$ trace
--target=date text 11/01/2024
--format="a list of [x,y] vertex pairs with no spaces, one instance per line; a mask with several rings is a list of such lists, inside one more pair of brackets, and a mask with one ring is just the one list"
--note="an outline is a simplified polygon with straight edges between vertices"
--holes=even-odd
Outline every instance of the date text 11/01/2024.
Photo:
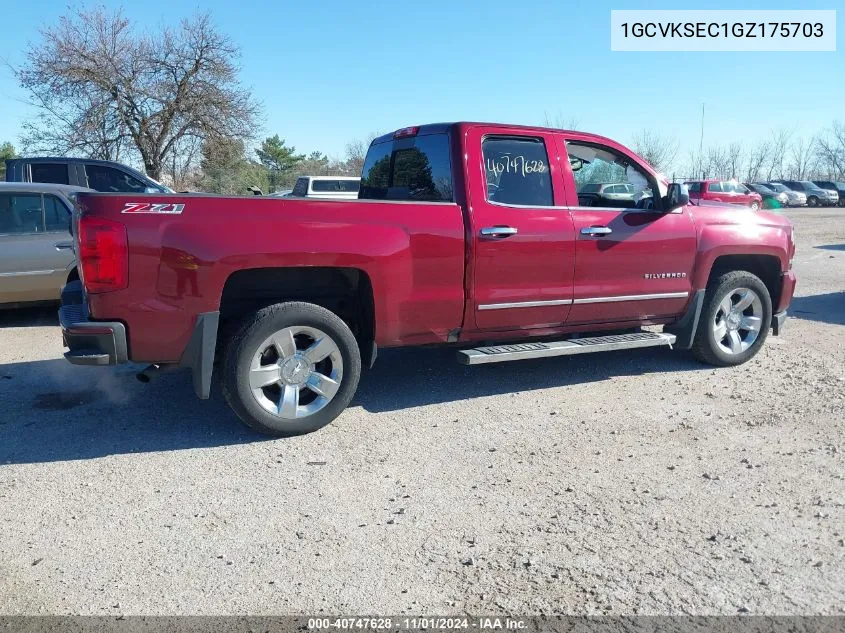
[[474,618],[458,617],[441,617],[363,618],[309,618],[307,626],[309,630],[328,630],[332,629],[345,630],[471,630],[523,630],[528,626],[524,620],[511,618],[487,617]]

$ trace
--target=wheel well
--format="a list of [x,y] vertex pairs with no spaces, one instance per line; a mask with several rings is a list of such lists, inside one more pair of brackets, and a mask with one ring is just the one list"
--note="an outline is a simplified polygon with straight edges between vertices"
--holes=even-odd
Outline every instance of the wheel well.
[[251,269],[238,271],[229,276],[224,286],[221,298],[219,336],[228,338],[228,332],[242,317],[266,306],[286,301],[304,301],[321,306],[333,312],[346,322],[359,342],[362,353],[362,361],[371,355],[375,332],[374,302],[371,281],[366,273],[354,268],[305,267]]
[[773,309],[778,305],[781,289],[781,268],[780,261],[777,257],[768,255],[727,255],[716,258],[708,279],[708,286],[718,277],[728,272],[741,270],[750,272],[760,278],[766,286],[771,297]]
[[66,283],[69,283],[80,279],[77,267],[73,267],[70,271],[67,278]]

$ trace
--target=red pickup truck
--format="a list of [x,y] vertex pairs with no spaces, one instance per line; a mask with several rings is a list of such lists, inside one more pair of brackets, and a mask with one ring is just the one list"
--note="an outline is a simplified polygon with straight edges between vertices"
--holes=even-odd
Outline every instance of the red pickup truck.
[[[359,200],[343,201],[174,194],[80,194],[73,229],[82,278],[64,288],[60,314],[67,359],[75,364],[104,365],[128,362],[191,368],[196,395],[208,398],[213,370],[220,373],[225,397],[239,418],[261,432],[282,436],[311,432],[331,422],[351,402],[363,366],[372,366],[378,347],[455,344],[460,362],[475,364],[665,345],[691,350],[702,361],[721,366],[741,364],[757,353],[771,329],[780,332],[795,287],[793,226],[782,216],[724,206],[691,206],[685,185],[669,183],[640,157],[614,141],[593,134],[500,124],[454,123],[408,127],[373,140],[364,164]],[[639,329],[662,324],[662,331]]]

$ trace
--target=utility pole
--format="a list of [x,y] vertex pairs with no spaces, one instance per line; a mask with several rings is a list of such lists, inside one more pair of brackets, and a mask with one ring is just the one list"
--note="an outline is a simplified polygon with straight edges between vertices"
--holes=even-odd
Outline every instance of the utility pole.
[[[700,164],[703,168],[703,150],[704,128],[704,117],[705,105],[703,101],[702,103],[701,126],[700,142],[699,155]],[[705,175],[702,168],[702,178],[705,178]]]

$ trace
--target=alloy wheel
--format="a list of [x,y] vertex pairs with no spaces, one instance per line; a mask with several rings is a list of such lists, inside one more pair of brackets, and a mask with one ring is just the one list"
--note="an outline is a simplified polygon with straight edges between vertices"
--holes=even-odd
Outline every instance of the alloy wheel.
[[735,355],[744,352],[750,348],[757,339],[762,327],[763,305],[761,299],[755,291],[748,288],[738,288],[730,291],[723,297],[716,312],[712,325],[714,337],[719,347],[724,353]]
[[343,361],[339,346],[328,334],[316,328],[304,326],[292,326],[280,330],[269,337],[259,346],[252,359],[249,372],[249,382],[250,390],[257,403],[267,412],[282,419],[291,420],[304,418],[314,414],[326,407],[338,392],[343,376]]

